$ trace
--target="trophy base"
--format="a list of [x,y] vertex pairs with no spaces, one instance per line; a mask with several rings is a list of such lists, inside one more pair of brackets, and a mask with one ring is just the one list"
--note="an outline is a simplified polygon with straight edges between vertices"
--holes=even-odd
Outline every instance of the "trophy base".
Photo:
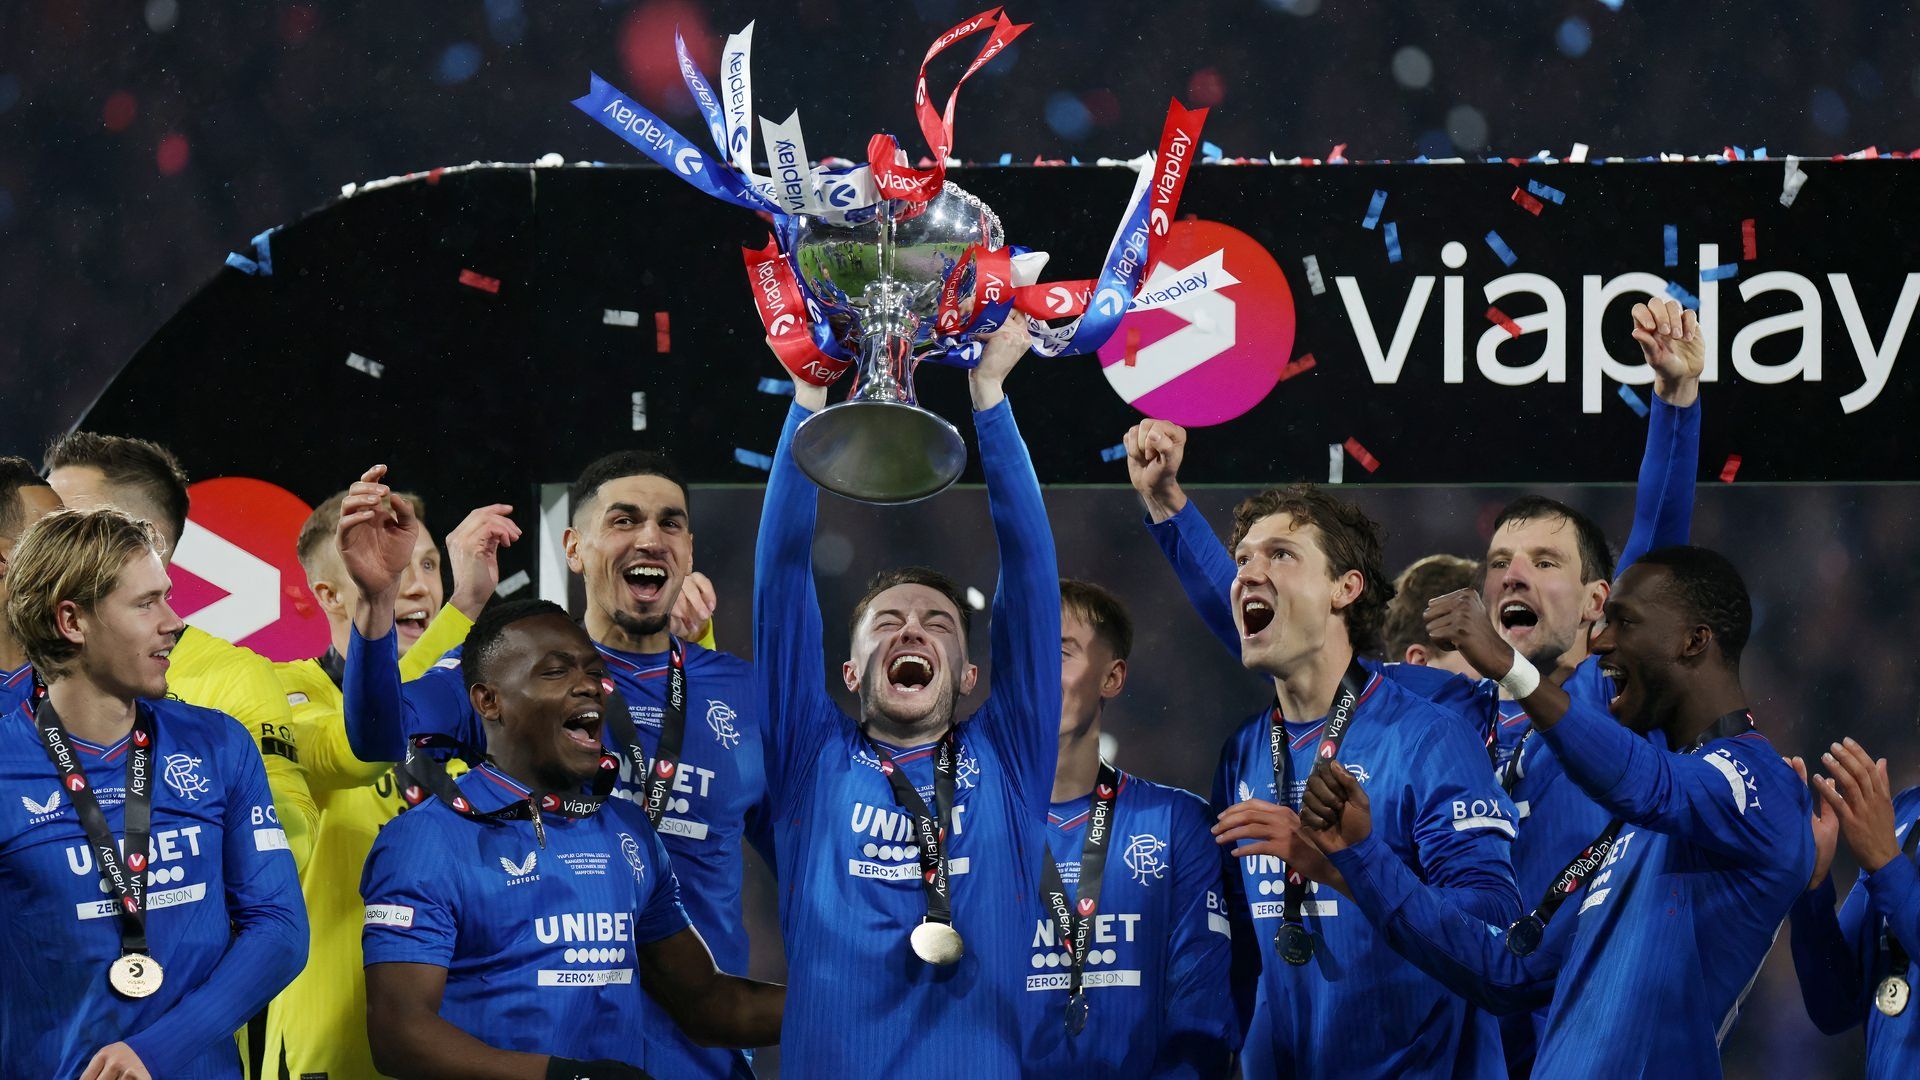
[[804,421],[795,434],[791,448],[796,465],[819,486],[842,497],[874,504],[906,504],[927,498],[949,487],[964,469],[967,453],[963,438],[952,424],[925,409],[901,403],[874,401],[848,401],[830,407]]

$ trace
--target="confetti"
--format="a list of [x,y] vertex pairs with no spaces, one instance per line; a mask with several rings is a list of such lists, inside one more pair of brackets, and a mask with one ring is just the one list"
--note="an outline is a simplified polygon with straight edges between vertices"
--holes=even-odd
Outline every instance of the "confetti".
[[736,447],[734,451],[734,460],[743,465],[765,472],[770,472],[774,461],[771,456]]
[[1329,444],[1328,484],[1339,484],[1343,482],[1345,456],[1345,448],[1340,444]]
[[264,231],[253,237],[251,241],[255,254],[253,258],[235,253],[229,253],[225,261],[226,265],[251,276],[272,276],[273,270],[270,242],[271,234],[278,231],[278,226]]
[[1306,256],[1303,261],[1311,292],[1314,296],[1324,294],[1325,286],[1316,256]]
[[254,260],[240,254],[229,252],[225,259],[225,265],[251,276],[259,273],[260,268]]
[[603,309],[603,324],[607,325],[625,327],[637,327],[640,321],[638,312],[634,311],[615,309]]
[[1743,260],[1751,261],[1757,258],[1757,243],[1755,219],[1750,218],[1742,220],[1742,238]]
[[1402,256],[1397,231],[1397,225],[1393,222],[1386,222],[1383,229],[1384,237],[1390,263],[1399,263]]
[[495,590],[496,595],[503,596],[508,596],[524,588],[531,583],[531,579],[527,571],[523,569],[515,573],[499,583]]
[[369,359],[351,351],[346,361],[347,366],[375,378],[380,378],[384,370],[384,364]]
[[1134,367],[1136,363],[1140,337],[1140,333],[1138,327],[1128,327],[1126,333],[1123,361],[1123,365],[1127,367]]
[[1124,459],[1127,455],[1124,442],[1104,449],[1100,451],[1101,461],[1110,463]]
[[1544,205],[1541,201],[1517,186],[1513,192],[1511,197],[1514,202],[1530,213],[1537,217],[1542,213]]
[[656,332],[656,352],[662,354],[670,353],[671,349],[669,312],[661,311],[655,313],[654,319]]
[[1737,275],[1739,268],[1737,262],[1708,268],[1703,268],[1700,272],[1701,281],[1719,281],[1728,279]]
[[1676,225],[1669,224],[1663,226],[1664,244],[1664,260],[1663,265],[1667,267],[1674,267],[1678,265],[1678,234]]
[[1666,290],[1669,296],[1681,303],[1684,307],[1698,312],[1700,302],[1698,298],[1678,283],[1673,281],[1668,281]]
[[1573,146],[1567,160],[1572,163],[1585,163],[1590,148],[1587,144],[1576,142]]
[[1622,401],[1638,416],[1644,419],[1649,415],[1649,407],[1632,388],[1622,383],[1617,392]]
[[1202,162],[1217,162],[1223,159],[1223,151],[1213,142],[1202,140]]
[[1740,467],[1742,459],[1739,454],[1730,454],[1719,474],[1719,479],[1726,483],[1733,483]]
[[1495,307],[1490,307],[1486,314],[1487,318],[1507,331],[1514,338],[1520,337],[1524,332],[1518,323]]
[[1311,353],[1307,353],[1287,364],[1279,376],[1280,381],[1285,381],[1313,369],[1317,362]]
[[1527,189],[1529,193],[1559,205],[1564,203],[1565,193],[1561,190],[1536,181],[1528,180]]
[[1517,257],[1496,231],[1488,231],[1484,240],[1505,266],[1511,267],[1516,263]]
[[969,586],[966,592],[966,599],[970,608],[976,611],[986,610],[986,597],[977,587]]
[[1801,169],[1798,157],[1790,156],[1785,159],[1785,171],[1782,191],[1779,200],[1782,207],[1791,207],[1796,199],[1807,178],[1807,174]]
[[1349,144],[1338,144],[1332,148],[1326,161],[1330,164],[1345,162],[1345,150]]
[[470,269],[462,269],[458,278],[459,284],[492,294],[498,294],[502,283],[499,279],[484,275]]
[[436,167],[428,171],[426,182],[430,185],[437,185],[444,174],[444,167]]
[[794,388],[790,380],[785,380],[763,377],[758,380],[757,388],[759,392],[774,396],[793,396]]
[[632,412],[631,417],[631,431],[646,431],[647,425],[646,396],[644,392],[634,391],[631,395]]
[[1372,195],[1366,215],[1362,223],[1362,227],[1370,230],[1376,227],[1388,194],[1383,190],[1375,189]]
[[1354,437],[1348,437],[1342,446],[1353,459],[1370,473],[1375,472],[1380,466],[1380,462],[1363,446]]

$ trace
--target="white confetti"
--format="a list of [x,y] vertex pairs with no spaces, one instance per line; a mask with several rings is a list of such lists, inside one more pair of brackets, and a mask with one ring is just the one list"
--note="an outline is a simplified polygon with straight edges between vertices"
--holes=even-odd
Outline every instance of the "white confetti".
[[603,313],[603,324],[626,327],[635,327],[639,325],[640,317],[637,311],[614,309],[605,309]]
[[1329,467],[1328,484],[1339,484],[1343,482],[1345,452],[1343,444],[1329,444]]
[[631,397],[632,402],[631,431],[643,431],[647,429],[646,394],[640,391],[633,391]]
[[523,569],[500,582],[496,589],[496,594],[504,597],[512,594],[527,586],[530,582],[530,577],[527,571]]
[[1573,146],[1567,160],[1571,163],[1584,163],[1587,159],[1589,148],[1587,144],[1576,142]]
[[1779,200],[1782,207],[1791,207],[1806,181],[1807,175],[1800,167],[1798,158],[1794,156],[1787,156],[1782,191]]
[[966,592],[966,597],[969,607],[975,611],[984,610],[986,605],[986,599],[983,593],[975,587],[969,586]]
[[1325,284],[1317,260],[1317,256],[1308,256],[1303,260],[1312,295],[1323,295],[1325,291]]
[[350,352],[346,362],[348,366],[374,378],[380,378],[384,370],[384,364],[369,359],[359,354]]

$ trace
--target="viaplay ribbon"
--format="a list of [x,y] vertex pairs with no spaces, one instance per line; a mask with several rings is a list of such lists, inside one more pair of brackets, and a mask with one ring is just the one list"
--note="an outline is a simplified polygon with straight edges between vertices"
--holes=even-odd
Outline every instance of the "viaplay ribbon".
[[[942,191],[946,163],[953,147],[955,110],[960,90],[967,80],[1032,24],[1013,24],[997,6],[958,24],[938,37],[923,57],[916,83],[915,110],[919,127],[931,153],[932,166],[924,170],[908,166],[905,154],[891,135],[877,134],[869,141],[868,156],[876,189],[881,196],[921,205]],[[953,87],[942,111],[935,112],[928,95],[926,73],[928,65],[951,46],[991,27],[991,36]]]
[[754,211],[773,210],[773,206],[746,184],[738,174],[698,149],[690,140],[597,75],[590,73],[590,92],[571,103],[643,153],[690,184],[712,196]]

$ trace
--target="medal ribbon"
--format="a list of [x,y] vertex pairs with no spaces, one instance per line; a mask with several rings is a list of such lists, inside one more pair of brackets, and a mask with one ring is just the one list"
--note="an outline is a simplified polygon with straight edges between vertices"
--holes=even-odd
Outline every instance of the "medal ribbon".
[[1116,770],[1107,762],[1101,761],[1088,814],[1087,830],[1083,837],[1076,903],[1070,901],[1056,862],[1049,849],[1045,850],[1041,897],[1054,922],[1057,938],[1070,952],[1069,1011],[1082,994],[1085,958],[1097,913],[1120,780]]
[[914,819],[928,921],[951,925],[952,914],[946,841],[951,826],[956,790],[957,730],[951,727],[938,743],[935,761],[935,808],[932,813],[888,749],[863,732],[869,748],[880,761],[880,771],[886,776],[896,805]]
[[597,812],[607,799],[618,777],[618,759],[610,753],[602,753],[592,795],[536,790],[518,800],[491,811],[479,811],[473,807],[447,773],[442,760],[424,751],[435,747],[465,749],[458,741],[442,735],[424,734],[409,739],[406,760],[396,768],[396,775],[406,784],[399,791],[409,807],[419,805],[430,793],[466,819],[485,824],[522,820],[531,820],[539,847],[545,848],[544,814],[558,814],[573,818],[585,818]]
[[[1910,958],[1906,948],[1891,931],[1891,927],[1887,927],[1888,976],[1903,978],[1910,962]],[[1902,848],[1903,856],[1912,859],[1916,850],[1916,846],[1920,841],[1920,820],[1910,825]]]
[[623,697],[609,687],[606,716],[621,750],[627,756],[636,777],[644,777],[645,811],[650,823],[658,829],[676,776],[686,728],[686,684],[684,650],[677,638],[669,637],[668,691],[655,757],[649,761]]
[[117,921],[123,954],[146,954],[146,873],[148,869],[155,748],[155,733],[150,706],[136,702],[134,724],[128,740],[127,773],[123,811],[124,855],[113,835],[97,797],[80,764],[78,754],[44,687],[37,680],[29,710],[42,744],[81,823],[101,878],[117,897]]
[[[1341,678],[1333,707],[1328,714],[1315,755],[1316,759],[1336,759],[1356,713],[1358,703],[1371,677],[1367,670],[1355,659]],[[1292,771],[1291,752],[1282,714],[1276,705],[1271,711],[1270,736],[1276,793],[1282,805],[1297,809],[1292,793],[1291,775]],[[1301,911],[1307,890],[1303,877],[1288,866],[1283,901],[1283,922],[1289,926],[1301,926]],[[1276,934],[1276,945],[1280,945],[1280,936]]]

